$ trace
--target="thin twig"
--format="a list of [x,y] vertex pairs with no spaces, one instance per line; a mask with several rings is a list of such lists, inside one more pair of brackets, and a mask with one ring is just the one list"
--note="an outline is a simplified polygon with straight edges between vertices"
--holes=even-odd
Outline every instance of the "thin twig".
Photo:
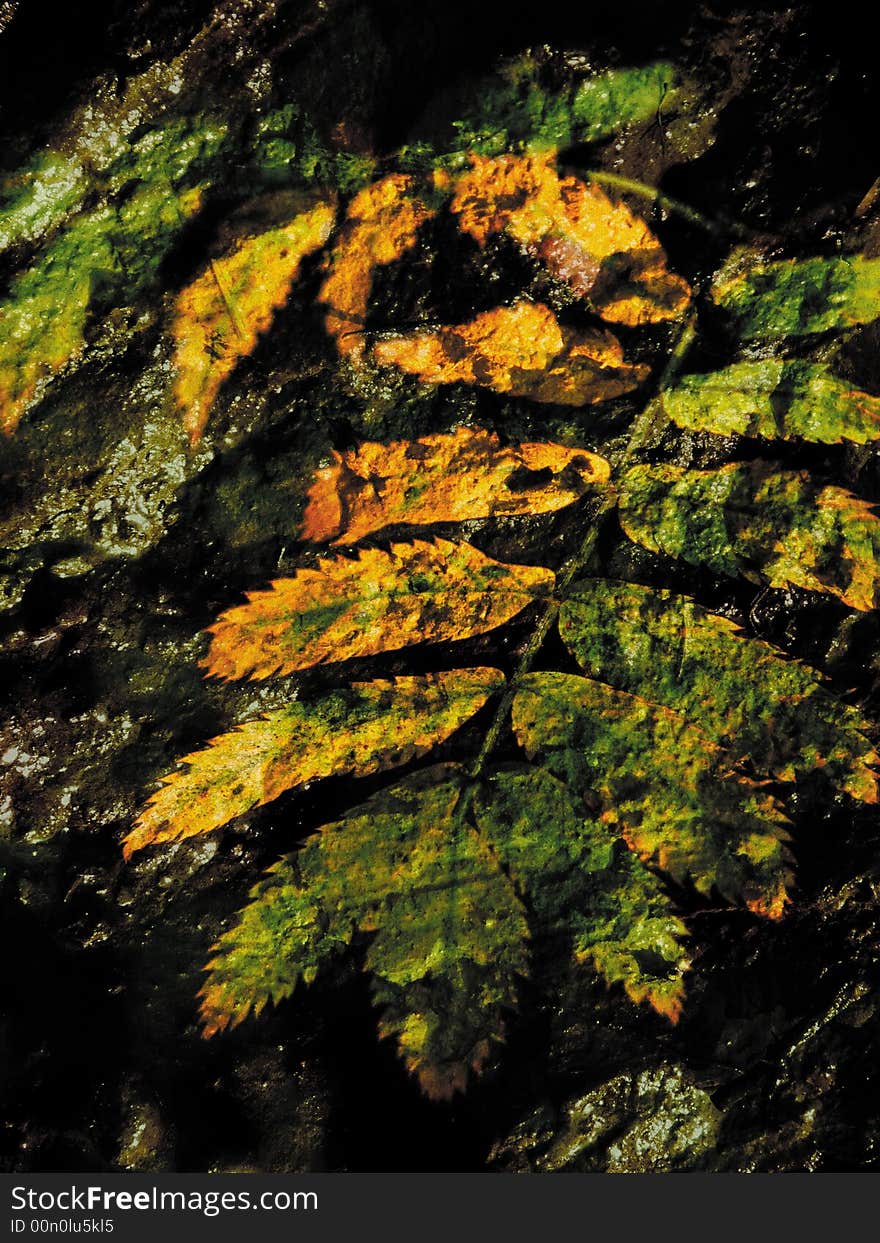
[[[538,653],[554,625],[566,591],[576,577],[585,570],[592,556],[601,531],[603,520],[616,508],[616,496],[613,486],[609,485],[602,499],[589,510],[588,528],[580,547],[568,560],[557,575],[557,593],[546,604],[497,705],[494,716],[478,753],[469,770],[470,782],[461,792],[455,811],[455,822],[460,825],[470,808],[477,785],[504,729],[520,682],[530,670]],[[627,464],[651,435],[663,414],[660,394],[680,368],[695,336],[695,317],[692,313],[684,323],[666,366],[657,381],[654,393],[635,420],[625,446],[610,458],[613,474]]]
[[589,169],[583,175],[600,184],[650,200],[672,213],[680,216],[701,229],[715,236],[733,236],[741,240],[753,240],[761,235],[758,231],[741,222],[724,218],[713,218],[705,215],[689,205],[663,192],[647,183],[606,171]]
[[235,332],[241,341],[247,341],[247,336],[240,322],[232,299],[224,287],[215,262],[211,257],[209,264],[212,275]]
[[[214,281],[228,315],[234,331],[241,340],[246,340],[246,335],[239,320],[232,300],[222,282],[214,259],[209,257],[208,265]],[[181,225],[185,225],[188,219],[183,213],[172,178],[166,169],[165,174],[171,197],[172,204]]]

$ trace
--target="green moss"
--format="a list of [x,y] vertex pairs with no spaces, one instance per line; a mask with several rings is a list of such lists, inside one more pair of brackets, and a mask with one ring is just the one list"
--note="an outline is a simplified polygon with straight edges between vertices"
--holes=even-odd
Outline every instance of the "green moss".
[[219,170],[219,158],[227,137],[227,126],[211,114],[171,120],[146,134],[111,170],[109,181],[117,211],[110,230],[110,238],[120,263],[120,278],[107,293],[107,302],[132,302],[151,285],[161,264],[186,222],[200,207],[204,179],[210,179]]
[[206,112],[164,119],[138,138],[109,168],[107,174],[109,190],[115,191],[133,180],[142,183],[165,181],[181,189],[181,182],[191,185],[207,173],[217,168],[216,159],[224,149],[230,133],[229,122],[217,113]]
[[677,75],[675,67],[668,62],[657,62],[643,67],[609,71],[584,80],[576,87],[571,102],[572,132],[575,141],[594,142],[607,137],[626,126],[654,119],[661,104],[668,108],[674,106]]
[[[131,303],[151,285],[161,262],[199,201],[194,180],[217,154],[223,142],[224,128],[207,118],[172,121],[145,136],[109,171],[107,184],[112,194],[97,206],[74,216],[12,283],[8,299],[0,307],[0,425],[10,432],[46,383],[82,350],[91,314],[96,310]],[[54,208],[59,219],[65,210],[59,201]]]
[[[501,72],[481,83],[469,111],[452,123],[452,134],[440,135],[435,150],[454,164],[461,162],[469,150],[492,156],[519,149],[563,148],[579,142],[597,142],[631,125],[650,120],[676,79],[675,67],[663,61],[638,68],[608,71],[555,90],[543,84],[541,66],[530,56],[509,63]],[[426,155],[426,147],[417,143],[406,151],[410,165]]]
[[311,119],[294,104],[290,103],[262,117],[256,127],[255,140],[250,157],[259,175],[269,181],[287,184],[299,182],[306,184],[333,187],[345,194],[354,194],[377,176],[378,161],[367,154],[329,148]]
[[700,1170],[716,1151],[722,1116],[707,1091],[694,1084],[692,1075],[679,1065],[663,1064],[635,1075],[618,1075],[567,1105],[546,1151],[538,1158],[537,1167],[543,1172],[568,1172],[651,1173]]
[[79,218],[46,249],[39,264],[19,274],[12,283],[9,300],[0,306],[0,427],[12,432],[23,412],[46,382],[82,349],[89,305],[95,287],[112,280],[119,266],[108,237],[113,213],[107,208]]
[[81,204],[88,190],[88,179],[82,164],[50,149],[40,153],[0,184],[0,251],[19,243],[37,241]]

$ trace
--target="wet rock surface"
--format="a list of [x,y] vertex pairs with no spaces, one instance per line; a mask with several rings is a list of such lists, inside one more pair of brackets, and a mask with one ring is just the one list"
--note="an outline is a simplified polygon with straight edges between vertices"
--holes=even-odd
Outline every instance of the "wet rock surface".
[[[684,1018],[676,1029],[567,967],[561,946],[542,943],[504,1054],[486,1080],[447,1106],[424,1101],[386,1043],[378,1043],[368,989],[353,966],[341,966],[275,1012],[208,1043],[198,1035],[195,997],[209,950],[266,864],[355,801],[352,782],[339,779],[282,799],[201,840],[159,848],[124,866],[119,842],[157,779],[206,738],[304,688],[321,689],[332,674],[232,687],[203,680],[204,627],[244,592],[304,561],[296,536],[310,474],[334,447],[476,423],[515,438],[552,438],[605,451],[624,434],[638,405],[628,399],[585,410],[545,407],[458,385],[425,394],[415,382],[357,376],[338,363],[317,303],[321,260],[308,261],[288,305],[220,392],[202,441],[193,449],[170,397],[170,306],[243,200],[332,166],[336,184],[368,174],[402,144],[432,140],[500,59],[527,50],[555,85],[600,67],[667,58],[681,66],[688,88],[674,111],[592,150],[572,150],[570,162],[656,183],[711,217],[745,217],[766,246],[825,253],[872,222],[853,214],[878,173],[852,134],[871,101],[864,51],[841,9],[831,20],[824,7],[636,6],[626,24],[605,4],[586,22],[563,6],[486,8],[463,44],[461,6],[394,3],[104,3],[65,51],[68,25],[48,33],[23,4],[0,3],[0,122],[8,204],[21,205],[16,170],[40,165],[48,148],[66,160],[42,199],[0,219],[4,294],[84,209],[131,219],[131,185],[171,179],[178,205],[198,186],[207,206],[196,221],[167,216],[164,193],[137,250],[115,258],[103,312],[87,324],[80,350],[38,392],[14,435],[0,441],[0,676],[6,704],[0,724],[0,825],[4,942],[11,949],[0,1040],[8,1065],[1,1168],[33,1170],[245,1170],[398,1169],[822,1171],[878,1169],[877,816],[814,782],[797,791],[798,902],[779,926],[681,892],[700,949]],[[651,557],[612,531],[600,549],[607,572],[685,591],[823,670],[877,718],[877,621],[799,591],[766,591]],[[566,304],[511,248],[448,246],[440,226],[376,284],[376,328],[474,309],[485,284],[495,306],[525,287]],[[580,540],[574,514],[476,524],[471,536],[489,555],[557,566]],[[795,449],[789,459],[880,500],[880,473],[873,449]],[[715,269],[727,246],[662,213],[653,223],[676,270],[693,280]],[[685,466],[728,461],[735,441],[678,434],[657,448]],[[863,386],[878,390],[876,327],[849,336],[841,358]],[[528,621],[469,644],[468,653],[507,667],[528,635]],[[694,361],[724,355],[723,328],[708,322]],[[414,658],[357,663],[357,677],[419,668]],[[669,335],[660,330],[638,348],[653,365],[664,357]],[[466,729],[451,746],[465,756],[476,735]],[[166,148],[143,140],[155,132],[173,135]],[[357,782],[357,802],[380,782]]]

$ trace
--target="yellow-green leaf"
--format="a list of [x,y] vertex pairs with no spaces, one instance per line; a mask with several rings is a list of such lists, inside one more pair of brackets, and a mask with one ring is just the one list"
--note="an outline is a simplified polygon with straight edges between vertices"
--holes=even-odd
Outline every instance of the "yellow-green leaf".
[[616,826],[638,857],[683,882],[690,879],[699,891],[708,895],[715,886],[724,896],[741,898],[757,913],[779,918],[787,902],[792,879],[785,822],[777,802],[759,785],[737,771],[724,751],[678,713],[588,679],[560,673],[530,674],[521,681],[513,706],[513,725],[519,741],[530,757],[540,754],[546,767],[577,790],[595,790],[602,800],[604,822]]
[[824,687],[821,674],[784,656],[767,643],[747,637],[728,619],[712,614],[687,597],[630,583],[591,579],[575,585],[560,610],[559,633],[588,675],[683,713],[701,732],[758,771],[789,781],[818,769],[854,798],[873,803],[878,797],[876,766],[880,760],[864,732],[869,727],[855,709],[835,699]]
[[771,439],[800,439],[824,443],[850,441],[861,444],[880,439],[880,397],[872,396],[834,376],[826,366],[771,357],[757,361],[739,363],[719,371],[685,376],[671,389],[665,391],[662,400],[666,414],[681,428],[724,435],[734,434]]
[[880,316],[880,259],[854,255],[834,258],[811,257],[804,260],[789,260],[757,265],[716,282],[713,298],[734,316],[739,334],[746,339],[762,337],[774,339],[820,332],[872,322]]
[[880,545],[880,524],[870,505],[840,487],[819,484],[805,472],[780,470],[776,464],[757,461],[731,464],[713,470],[697,471],[671,466],[639,466],[629,469],[620,485],[620,519],[629,538],[647,547],[730,576],[742,575],[774,587],[793,585],[834,595],[854,609],[872,610],[877,603]]
[[575,502],[590,486],[606,482],[610,472],[606,460],[585,450],[549,443],[501,444],[497,434],[474,428],[461,428],[452,433],[426,436],[414,441],[399,441],[386,445],[367,441],[355,449],[333,454],[333,465],[319,470],[310,489],[302,529],[303,537],[312,541],[355,542],[369,534],[397,524],[415,525],[554,511]]
[[381,1032],[395,1038],[402,1056],[428,1096],[445,1100],[464,1087],[470,1072],[479,1073],[504,1031],[504,1010],[516,1004],[517,977],[527,971],[527,928],[524,909],[486,842],[454,817],[463,773],[450,765],[413,775],[352,811],[345,820],[324,826],[297,855],[281,861],[254,890],[237,924],[217,942],[202,995],[202,1015],[207,1036],[291,994],[298,980],[312,981],[325,962],[359,932],[371,934],[364,967],[372,975],[374,996],[382,1007]]
[[253,351],[260,335],[270,327],[276,311],[285,305],[304,258],[325,244],[335,220],[335,206],[329,202],[320,202],[293,214],[284,223],[253,236],[242,237],[228,253],[210,262],[193,282],[179,294],[175,304],[172,331],[175,342],[174,364],[175,372],[174,395],[193,443],[200,438],[216,395],[238,362]]
[[479,668],[356,684],[309,703],[296,702],[251,721],[212,740],[205,749],[184,757],[186,767],[167,777],[158,792],[152,796],[125,843],[126,856],[150,844],[175,841],[208,832],[308,781],[341,773],[363,775],[395,767],[430,750],[476,713],[505,679],[497,669]]
[[224,678],[263,678],[307,668],[317,664],[376,654],[418,643],[460,639],[492,630],[553,589],[554,574],[547,568],[500,564],[468,544],[439,540],[392,545],[388,552],[365,548],[354,560],[341,556],[320,561],[317,568],[299,570],[293,577],[276,581],[268,590],[250,594],[249,603],[227,610],[210,629],[212,643],[204,664],[209,673]]

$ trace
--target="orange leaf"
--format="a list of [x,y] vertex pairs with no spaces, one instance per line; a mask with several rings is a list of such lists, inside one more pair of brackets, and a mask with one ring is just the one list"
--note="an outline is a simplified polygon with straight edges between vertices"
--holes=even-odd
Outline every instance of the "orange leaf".
[[173,362],[175,370],[174,395],[193,443],[198,442],[219,389],[239,361],[254,350],[259,336],[269,328],[276,311],[286,303],[303,259],[326,242],[335,220],[335,207],[329,202],[321,202],[295,215],[283,225],[239,241],[229,253],[209,264],[192,283],[179,294],[175,306],[172,332],[176,343]]
[[496,392],[531,398],[540,402],[579,406],[613,398],[632,390],[647,377],[648,367],[626,364],[620,344],[609,332],[595,331],[581,334],[560,325],[552,311],[546,306],[521,300],[509,308],[502,307],[483,313],[468,324],[442,327],[437,332],[422,332],[382,340],[374,346],[374,356],[380,363],[394,365],[428,383],[464,382],[490,388]]
[[213,639],[204,665],[210,674],[229,679],[286,674],[318,664],[377,654],[413,644],[461,639],[495,629],[552,589],[554,575],[548,568],[500,564],[468,544],[439,540],[392,545],[388,552],[366,548],[355,560],[340,556],[320,561],[316,568],[299,570],[293,577],[275,581],[268,590],[252,593],[247,604],[228,609],[210,629]]
[[539,155],[487,157],[471,154],[472,167],[455,181],[451,210],[460,216],[461,228],[483,246],[491,235],[505,230],[527,253],[542,261],[554,276],[566,282],[581,297],[588,298],[603,319],[632,326],[674,318],[687,304],[691,293],[686,281],[668,271],[664,251],[643,220],[623,202],[614,202],[598,185],[572,177],[560,178],[553,166],[555,151]]
[[387,445],[369,441],[344,453],[334,452],[334,464],[319,471],[311,487],[301,535],[312,541],[356,542],[368,534],[396,524],[417,525],[507,515],[551,512],[575,502],[589,486],[606,482],[610,474],[606,460],[585,450],[549,443],[527,443],[502,447],[497,435],[480,429],[460,428],[453,433],[427,436],[414,441],[397,441]]
[[395,767],[429,751],[471,717],[504,682],[503,673],[489,667],[354,684],[310,704],[295,703],[248,722],[212,740],[207,747],[184,758],[188,767],[169,776],[150,800],[124,844],[125,857],[150,844],[177,841],[212,830],[306,782],[338,773],[364,775]]
[[375,269],[396,261],[415,245],[419,229],[434,213],[421,201],[411,196],[412,178],[395,173],[361,190],[352,201],[347,212],[347,223],[331,259],[331,269],[318,298],[330,308],[326,317],[326,329],[335,338],[340,355],[359,362],[364,352],[363,333]]

